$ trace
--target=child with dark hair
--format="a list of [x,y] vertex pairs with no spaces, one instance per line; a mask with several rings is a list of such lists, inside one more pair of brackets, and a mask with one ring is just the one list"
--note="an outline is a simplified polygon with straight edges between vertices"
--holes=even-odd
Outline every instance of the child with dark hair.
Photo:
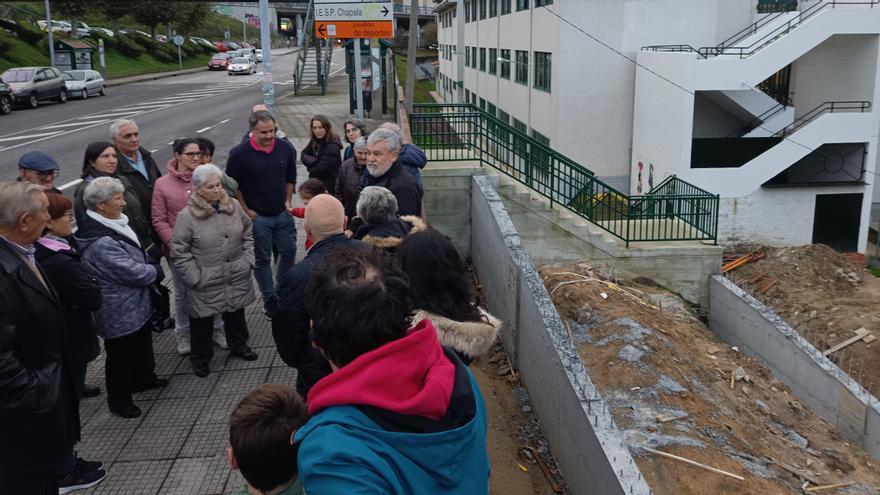
[[240,471],[247,484],[234,495],[299,495],[303,493],[302,484],[298,481],[297,458],[297,447],[293,441],[294,434],[308,419],[306,404],[292,387],[279,384],[263,384],[250,392],[239,402],[229,418],[230,447],[227,453],[231,468]]
[[[323,182],[320,180],[313,178],[307,180],[300,185],[298,189],[298,193],[304,204],[306,207],[312,198],[320,194],[324,194],[328,192]],[[296,218],[305,219],[305,207],[296,207],[290,209],[290,214]],[[306,250],[310,249],[313,244],[313,241],[310,235],[308,235],[305,242],[304,246]]]

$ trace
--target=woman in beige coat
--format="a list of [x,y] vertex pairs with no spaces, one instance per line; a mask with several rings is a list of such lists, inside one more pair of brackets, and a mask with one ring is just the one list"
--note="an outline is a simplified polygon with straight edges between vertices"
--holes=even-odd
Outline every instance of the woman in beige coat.
[[185,313],[190,317],[191,359],[196,376],[207,377],[213,350],[211,343],[214,315],[222,313],[229,350],[233,355],[248,361],[258,359],[247,343],[249,335],[243,310],[256,299],[251,276],[255,261],[251,222],[237,201],[229,197],[221,185],[222,171],[211,163],[195,168],[191,179],[194,190],[185,208],[177,215],[171,245],[171,259],[188,289],[186,298]]

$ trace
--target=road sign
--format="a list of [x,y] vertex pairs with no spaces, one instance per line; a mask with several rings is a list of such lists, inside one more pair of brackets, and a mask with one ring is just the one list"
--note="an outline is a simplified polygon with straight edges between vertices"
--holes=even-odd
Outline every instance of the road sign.
[[394,38],[393,21],[315,21],[315,31],[319,38],[328,38],[332,37],[345,38]]
[[173,43],[174,41],[175,45],[180,46],[184,44],[184,40],[185,41],[183,36],[178,35],[173,37]]
[[341,3],[319,4],[315,5],[315,19],[321,21],[353,21],[392,20],[393,16],[393,5],[389,2],[354,3],[350,2],[346,3]]

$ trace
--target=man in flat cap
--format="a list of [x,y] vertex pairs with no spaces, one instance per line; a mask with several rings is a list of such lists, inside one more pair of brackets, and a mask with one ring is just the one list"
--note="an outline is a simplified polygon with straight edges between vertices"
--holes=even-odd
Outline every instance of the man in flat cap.
[[47,192],[51,192],[62,193],[54,186],[54,180],[60,175],[60,168],[56,161],[47,154],[41,151],[36,150],[25,153],[19,160],[19,181],[35,184],[40,186]]

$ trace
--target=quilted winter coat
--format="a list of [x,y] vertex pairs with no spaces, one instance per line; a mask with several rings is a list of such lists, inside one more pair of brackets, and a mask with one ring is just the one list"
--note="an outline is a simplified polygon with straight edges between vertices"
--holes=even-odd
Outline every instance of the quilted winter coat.
[[201,195],[194,191],[190,196],[187,207],[180,211],[175,223],[171,246],[171,260],[181,273],[188,290],[184,311],[188,316],[200,318],[237,310],[251,304],[256,298],[251,277],[255,261],[251,221],[236,200],[230,198],[224,191],[217,211]]

